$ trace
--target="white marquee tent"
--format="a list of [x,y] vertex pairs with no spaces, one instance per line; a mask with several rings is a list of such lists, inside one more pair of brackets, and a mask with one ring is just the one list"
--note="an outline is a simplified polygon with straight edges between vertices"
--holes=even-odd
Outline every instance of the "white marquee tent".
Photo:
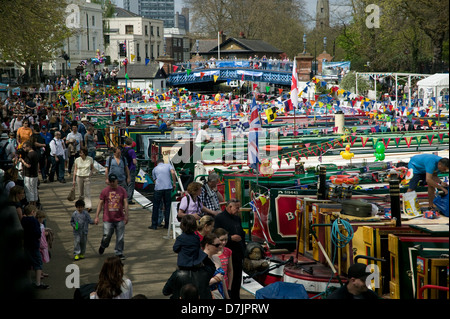
[[438,101],[442,103],[442,99],[446,94],[448,97],[449,91],[449,74],[448,73],[444,74],[435,74],[431,76],[417,82],[419,98],[424,98],[424,105],[426,105],[429,99],[433,97],[437,97]]

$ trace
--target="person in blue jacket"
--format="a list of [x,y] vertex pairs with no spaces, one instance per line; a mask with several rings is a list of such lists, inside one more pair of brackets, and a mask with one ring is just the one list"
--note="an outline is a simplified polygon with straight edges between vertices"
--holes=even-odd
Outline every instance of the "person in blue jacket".
[[428,194],[429,208],[433,208],[433,201],[435,197],[435,189],[438,189],[447,194],[448,192],[447,188],[448,184],[441,181],[437,174],[439,172],[444,173],[449,171],[449,159],[440,157],[440,156],[432,154],[421,154],[412,156],[408,164],[408,168],[413,169],[413,176],[409,183],[408,192],[414,191],[421,180],[427,184],[428,188]]

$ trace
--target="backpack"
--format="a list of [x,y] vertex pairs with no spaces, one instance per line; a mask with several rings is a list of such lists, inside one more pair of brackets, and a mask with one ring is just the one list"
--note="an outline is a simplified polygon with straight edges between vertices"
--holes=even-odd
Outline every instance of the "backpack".
[[[188,208],[190,203],[190,199],[191,197],[187,195],[184,195],[181,199],[179,203],[178,202],[176,209],[177,215],[177,219],[180,223],[181,222],[181,218],[178,215],[179,208],[181,203],[181,201],[185,196],[187,199],[187,208]],[[200,197],[197,197],[197,205],[201,204],[201,202]]]
[[127,161],[128,167],[130,167],[133,160],[130,155],[129,152],[132,149],[128,147],[126,147],[122,149],[122,155]]
[[[108,160],[108,173],[110,173],[110,171],[112,160],[114,156],[110,156]],[[126,162],[126,157],[125,159],[123,155],[121,155],[121,158],[124,163],[124,171],[125,175],[127,175],[126,172],[127,165],[125,164]]]

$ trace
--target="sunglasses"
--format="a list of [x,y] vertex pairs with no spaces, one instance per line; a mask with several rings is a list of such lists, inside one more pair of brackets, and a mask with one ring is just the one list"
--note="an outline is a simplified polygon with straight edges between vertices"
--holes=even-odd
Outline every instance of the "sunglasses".
[[217,248],[219,248],[221,245],[221,243],[217,243],[219,244],[209,244],[216,247]]

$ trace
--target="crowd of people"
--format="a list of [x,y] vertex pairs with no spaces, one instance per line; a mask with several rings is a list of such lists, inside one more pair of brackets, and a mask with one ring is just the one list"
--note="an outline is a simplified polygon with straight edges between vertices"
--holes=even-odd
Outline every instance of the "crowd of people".
[[[205,183],[195,182],[190,182],[177,207],[177,218],[180,222],[182,234],[177,237],[172,250],[178,254],[177,268],[167,282],[163,290],[164,295],[169,295],[173,298],[180,298],[181,289],[186,285],[192,285],[197,289],[199,298],[214,299],[239,299],[242,274],[242,264],[245,252],[245,235],[239,215],[240,207],[240,202],[236,200],[231,200],[225,203],[224,198],[217,188],[219,181],[218,174],[210,173]],[[168,228],[170,223],[171,195],[172,191],[176,189],[176,177],[174,167],[160,159],[152,172],[152,177],[155,183],[155,188],[153,200],[153,212],[149,228],[156,230],[162,223],[164,218],[164,227]],[[220,209],[225,204],[225,210]]]
[[[52,242],[52,230],[46,227],[45,213],[39,198],[39,183],[66,183],[67,177],[79,194],[70,221],[74,236],[73,259],[77,260],[85,258],[89,225],[99,223],[102,214],[103,234],[98,250],[99,255],[103,255],[115,233],[116,241],[114,249],[115,260],[107,260],[100,274],[99,280],[90,298],[132,298],[132,283],[128,280],[119,280],[113,284],[115,290],[107,294],[102,290],[111,267],[119,267],[124,259],[124,241],[125,227],[128,222],[128,206],[132,205],[137,162],[131,139],[125,140],[125,147],[112,148],[112,155],[105,161],[105,181],[107,185],[101,192],[98,207],[92,207],[90,179],[95,170],[94,165],[97,137],[96,130],[86,117],[70,121],[56,113],[52,108],[34,104],[30,97],[22,110],[17,110],[17,103],[2,103],[2,132],[9,137],[2,142],[5,158],[1,165],[4,170],[3,184],[8,200],[8,206],[15,217],[16,226],[24,231],[24,249],[27,259],[27,269],[34,271],[33,286],[38,289],[50,288],[41,281],[47,276],[42,267],[49,261],[48,248]],[[179,254],[177,269],[167,282],[162,293],[175,298],[194,295],[198,298],[218,299],[239,298],[245,235],[238,216],[240,202],[233,200],[227,203],[223,212],[224,199],[216,187],[219,181],[217,174],[211,174],[205,183],[194,182],[190,183],[179,207],[178,214],[184,232],[174,243],[174,252]],[[153,200],[154,209],[150,228],[156,229],[164,223],[165,228],[169,228],[172,191],[176,189],[175,169],[169,164],[159,161],[151,174],[156,185]]]
[[[14,221],[15,228],[23,232],[23,248],[26,258],[27,268],[37,272],[32,284],[38,289],[46,289],[50,287],[40,282],[47,275],[42,270],[44,264],[49,262],[48,247],[52,240],[52,230],[45,227],[45,212],[39,196],[39,187],[41,183],[66,183],[66,177],[71,179],[73,189],[77,187],[78,199],[75,206],[76,208],[71,221],[74,231],[74,260],[83,259],[86,247],[88,224],[93,223],[88,214],[93,210],[91,197],[90,180],[93,173],[98,139],[97,131],[88,118],[79,114],[75,117],[81,120],[68,120],[53,108],[39,100],[39,95],[33,98],[29,94],[24,100],[7,98],[1,104],[1,156],[0,165],[3,172],[1,187],[2,193],[7,199],[7,206]],[[114,152],[110,158],[113,164],[110,168],[110,173],[126,173],[124,196],[126,205],[133,204],[134,183],[130,180],[136,176],[136,155],[130,138],[124,148]],[[113,174],[109,174],[108,183],[114,187]],[[105,215],[114,210],[110,207],[104,206]],[[107,232],[108,219],[104,217],[104,228]],[[119,164],[114,160],[119,153]],[[107,238],[102,243],[105,247]]]

